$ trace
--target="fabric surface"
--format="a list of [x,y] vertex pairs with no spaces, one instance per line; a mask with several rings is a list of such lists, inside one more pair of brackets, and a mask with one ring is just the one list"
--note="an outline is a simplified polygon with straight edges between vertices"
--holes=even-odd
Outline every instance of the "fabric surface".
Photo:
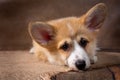
[[[113,76],[111,72],[109,71],[108,67],[114,65],[119,65],[120,63],[120,55],[119,53],[105,52],[98,52],[98,62],[94,65],[93,65],[91,69],[87,71],[73,72],[75,71],[67,72],[66,71],[66,67],[54,65],[40,61],[32,54],[31,54],[27,51],[0,51],[0,80],[52,80],[64,80],[62,79],[69,80],[73,80],[74,77],[76,80],[80,79],[89,80],[112,80]],[[113,68],[112,68],[113,70],[115,69]],[[99,76],[100,78],[97,77]],[[117,75],[119,75],[118,73]],[[61,73],[62,72],[64,73]],[[88,79],[89,78],[91,79]]]

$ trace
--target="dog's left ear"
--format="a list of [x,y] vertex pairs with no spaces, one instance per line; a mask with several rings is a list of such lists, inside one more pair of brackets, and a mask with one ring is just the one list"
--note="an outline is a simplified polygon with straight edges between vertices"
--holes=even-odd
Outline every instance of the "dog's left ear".
[[102,25],[106,17],[106,5],[104,3],[100,3],[96,5],[87,12],[84,17],[84,21],[83,22],[85,26],[91,30],[98,30]]

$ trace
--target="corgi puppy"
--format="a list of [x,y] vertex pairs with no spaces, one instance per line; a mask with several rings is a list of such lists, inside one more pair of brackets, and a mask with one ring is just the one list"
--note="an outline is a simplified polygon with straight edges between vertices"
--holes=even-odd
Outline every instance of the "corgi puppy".
[[92,8],[86,13],[83,16],[79,17],[70,17],[53,20],[45,22],[33,22],[29,24],[29,32],[33,42],[33,48],[29,51],[36,54],[39,59],[47,61],[51,63],[51,64],[62,65],[66,65],[73,70],[84,70],[90,67],[91,64],[96,62],[97,61],[96,50],[96,38],[100,28],[102,25],[105,19],[106,15],[106,5],[103,3],[99,3]]

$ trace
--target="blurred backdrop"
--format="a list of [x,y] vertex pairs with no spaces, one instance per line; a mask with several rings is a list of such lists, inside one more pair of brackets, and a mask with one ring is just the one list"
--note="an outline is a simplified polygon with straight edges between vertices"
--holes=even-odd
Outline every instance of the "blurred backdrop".
[[29,49],[31,46],[31,41],[30,37],[28,33],[28,23],[32,21],[45,21],[49,20],[54,19],[71,16],[80,16],[83,14],[93,6],[98,3],[102,2],[106,4],[108,7],[108,15],[106,20],[102,28],[98,38],[98,46],[103,48],[112,49],[120,49],[120,0],[0,0],[0,50],[22,50]]

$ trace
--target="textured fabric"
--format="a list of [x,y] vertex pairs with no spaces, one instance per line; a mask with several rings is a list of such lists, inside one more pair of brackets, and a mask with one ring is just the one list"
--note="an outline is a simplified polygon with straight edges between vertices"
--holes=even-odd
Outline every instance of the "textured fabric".
[[[31,54],[27,51],[0,51],[0,80],[45,80],[56,79],[60,80],[63,79],[68,80],[72,80],[74,77],[77,80],[78,80],[79,77],[81,80],[85,79],[83,80],[112,80],[112,75],[108,68],[106,68],[106,66],[110,66],[114,64],[120,64],[120,54],[116,53],[103,52],[99,52],[98,54],[99,58],[98,56],[99,61],[93,66],[92,67],[91,69],[87,71],[73,72],[66,72],[66,67],[59,66],[55,65],[50,65],[49,63],[45,63],[41,61],[40,61],[32,54]],[[58,73],[60,72],[65,72],[63,73]]]

